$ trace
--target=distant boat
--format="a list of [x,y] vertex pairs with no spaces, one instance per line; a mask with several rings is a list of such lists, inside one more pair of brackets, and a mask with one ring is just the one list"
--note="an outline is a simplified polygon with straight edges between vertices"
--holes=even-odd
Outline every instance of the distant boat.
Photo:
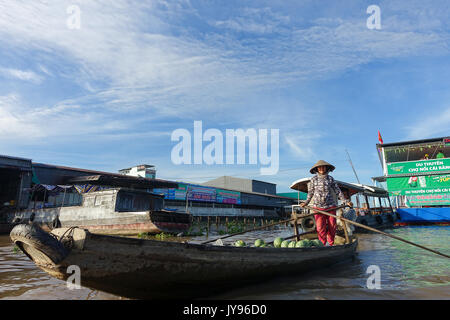
[[[50,230],[60,227],[79,227],[84,228],[94,233],[121,235],[128,235],[142,233],[181,233],[187,231],[191,225],[191,215],[187,213],[164,209],[164,196],[143,190],[120,187],[100,187],[82,192],[72,191],[75,187],[70,185],[58,186],[36,185],[33,190],[34,194],[44,194],[45,202],[31,201],[28,209],[8,213],[8,219],[11,227],[20,223],[35,222],[45,229]],[[97,181],[101,182],[103,180],[90,177],[89,182]],[[82,181],[87,181],[85,176]],[[7,233],[12,229],[5,230]],[[52,196],[48,197],[51,192]]]
[[393,204],[400,217],[395,225],[450,225],[450,137],[441,137],[437,138],[376,144],[384,175],[372,178],[376,183],[381,185],[389,191],[393,199]]

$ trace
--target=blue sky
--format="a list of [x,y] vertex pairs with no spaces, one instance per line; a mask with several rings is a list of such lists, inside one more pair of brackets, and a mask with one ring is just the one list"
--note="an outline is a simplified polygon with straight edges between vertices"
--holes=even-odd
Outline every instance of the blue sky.
[[[450,19],[449,1],[394,1],[176,1],[57,1],[0,1],[0,154],[30,158],[37,162],[111,171],[143,163],[156,164],[159,178],[201,182],[223,175],[251,178],[278,183],[278,191],[288,191],[292,181],[309,175],[309,168],[321,158],[337,166],[333,176],[346,181],[356,181],[344,150],[350,153],[361,182],[371,183],[370,177],[382,175],[375,146],[379,129],[385,142],[446,136],[450,135]],[[280,169],[277,175],[260,176],[259,165],[173,165],[170,156],[175,143],[169,138],[175,129],[184,128],[193,132],[194,120],[202,120],[204,129],[280,129]],[[377,4],[381,11],[381,30],[367,29],[367,6]],[[80,29],[69,29],[67,7],[77,5],[81,11]]]

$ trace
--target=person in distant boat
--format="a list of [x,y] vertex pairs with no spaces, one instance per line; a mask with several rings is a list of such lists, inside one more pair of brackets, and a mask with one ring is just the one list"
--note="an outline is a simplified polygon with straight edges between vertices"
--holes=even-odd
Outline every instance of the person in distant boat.
[[369,212],[367,203],[364,203],[362,208],[360,208],[359,212],[359,216],[364,216],[368,214]]
[[[343,209],[339,209],[337,212],[337,216],[340,217],[353,221],[356,221],[357,217],[357,213],[356,213],[355,209],[346,207],[348,208]],[[355,229],[354,225],[348,223],[345,225],[341,219],[337,219],[337,225],[343,230],[344,226],[345,228],[346,226],[348,235],[351,236],[353,233]],[[350,207],[353,207],[353,203],[349,203]]]
[[436,155],[436,159],[445,158],[445,156],[443,152],[441,151],[443,150],[439,150],[438,154]]
[[425,154],[423,158],[420,159],[422,160],[429,160],[429,155],[427,154]]
[[[349,205],[351,204],[345,197],[333,177],[328,173],[333,171],[336,167],[320,159],[310,170],[311,174],[316,174],[310,181],[308,185],[308,195],[306,201],[301,204],[302,207],[306,206],[313,200],[313,207],[319,210],[326,210],[330,213],[336,215],[336,210],[332,210],[337,206],[337,201],[333,194],[336,194],[340,200],[345,201]],[[333,245],[336,232],[336,218],[320,214],[314,214],[319,240],[325,245]]]

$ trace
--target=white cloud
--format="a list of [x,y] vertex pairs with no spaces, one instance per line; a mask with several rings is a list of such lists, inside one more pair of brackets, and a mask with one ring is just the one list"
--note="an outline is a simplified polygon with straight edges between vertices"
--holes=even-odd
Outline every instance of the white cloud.
[[2,75],[9,78],[18,79],[24,81],[29,81],[38,84],[42,82],[43,78],[34,72],[32,71],[26,70],[21,70],[9,68],[0,68],[0,74],[4,74]]
[[[294,135],[304,136],[302,131],[314,126],[318,118],[307,113],[321,113],[319,109],[295,104],[295,111],[303,117],[292,122],[292,108],[276,106],[245,106],[247,97],[287,86],[302,80],[329,78],[339,73],[379,59],[396,58],[424,54],[437,55],[447,52],[447,35],[434,32],[421,33],[416,26],[403,23],[407,18],[383,18],[383,29],[375,31],[366,29],[365,19],[328,18],[314,19],[312,25],[297,26],[289,15],[267,8],[245,8],[230,18],[217,20],[199,15],[189,2],[151,1],[146,3],[118,0],[112,3],[108,1],[78,1],[81,11],[81,30],[71,30],[66,27],[68,1],[50,5],[42,1],[23,1],[0,2],[0,47],[10,53],[20,52],[32,62],[42,74],[74,82],[86,90],[87,94],[43,107],[33,107],[28,114],[17,114],[11,107],[1,110],[5,124],[10,118],[9,129],[18,132],[20,126],[35,133],[31,136],[50,136],[52,131],[63,134],[66,128],[72,129],[79,139],[84,134],[97,134],[113,139],[125,136],[123,132],[110,132],[130,129],[144,117],[153,124],[163,117],[178,120],[201,115],[202,119],[218,119],[236,124],[246,121],[246,125],[270,127],[291,131],[284,141],[291,152],[301,159],[308,160],[314,156],[314,140],[306,143]],[[29,70],[6,69],[13,76],[37,83],[42,80],[41,76]],[[188,22],[192,16],[210,25],[220,26],[219,32],[198,30]],[[228,28],[256,33],[255,37],[241,38],[222,31]],[[184,21],[179,26],[172,21]],[[46,124],[53,120],[51,128]]]
[[111,141],[120,140],[124,141],[138,138],[145,139],[150,138],[155,139],[169,135],[167,131],[150,130],[139,132],[135,131],[140,120],[138,117],[108,112],[99,108],[92,109],[78,105],[68,104],[58,104],[48,107],[34,106],[26,104],[18,94],[10,94],[6,96],[0,96],[0,140],[4,143],[10,142],[17,145],[27,144],[41,145],[49,142],[64,141],[68,143],[74,140],[78,142],[90,141],[94,138],[98,142],[107,140]]
[[258,34],[268,34],[282,30],[287,27],[290,20],[289,16],[284,15],[274,12],[268,7],[262,8],[245,8],[239,12],[239,15],[226,20],[222,20],[209,22],[216,27],[229,29],[240,32],[246,32]]
[[114,109],[142,108],[170,116],[181,114],[188,116],[214,107],[214,113],[229,113],[235,100],[251,92],[261,91],[284,86],[295,81],[331,77],[335,74],[374,60],[422,54],[426,47],[428,54],[440,54],[446,45],[441,36],[433,32],[425,34],[406,29],[400,31],[388,30],[373,31],[366,28],[364,19],[356,20],[337,19],[331,25],[325,18],[316,20],[317,24],[303,29],[293,26],[289,16],[268,8],[244,8],[238,17],[215,21],[205,16],[206,23],[250,30],[262,34],[269,34],[275,30],[279,33],[277,37],[263,37],[239,39],[228,34],[208,32],[200,38],[192,26],[169,24],[176,19],[172,15],[178,15],[187,23],[189,15],[194,14],[195,10],[187,1],[178,6],[166,1],[152,1],[148,3],[119,1],[113,3],[104,1],[80,1],[81,15],[81,30],[71,30],[66,27],[68,1],[50,5],[43,2],[10,1],[0,4],[0,42],[12,50],[45,52],[47,55],[37,55],[39,64],[52,74],[60,63],[63,74],[92,93],[74,102],[93,101]]
[[316,153],[314,151],[312,146],[314,141],[316,137],[309,137],[304,136],[296,137],[289,135],[285,135],[285,141],[290,149],[289,150],[299,159],[303,161],[310,161],[316,157]]
[[6,141],[23,139],[28,137],[41,138],[43,134],[39,126],[30,122],[26,109],[22,104],[19,97],[13,94],[5,96],[0,96],[0,140]]
[[450,124],[450,108],[446,108],[429,113],[433,114],[425,117],[421,117],[409,125],[404,127],[407,132],[407,140],[416,139],[422,139],[428,137],[446,136],[450,135],[450,130],[449,132]]

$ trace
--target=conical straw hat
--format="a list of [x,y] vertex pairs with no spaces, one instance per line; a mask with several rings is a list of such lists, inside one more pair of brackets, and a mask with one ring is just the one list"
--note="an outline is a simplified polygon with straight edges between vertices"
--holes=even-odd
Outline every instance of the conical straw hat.
[[329,168],[329,172],[333,171],[335,168],[334,166],[323,160],[319,160],[310,170],[310,173],[315,174],[317,172],[317,168],[321,166],[328,166]]

